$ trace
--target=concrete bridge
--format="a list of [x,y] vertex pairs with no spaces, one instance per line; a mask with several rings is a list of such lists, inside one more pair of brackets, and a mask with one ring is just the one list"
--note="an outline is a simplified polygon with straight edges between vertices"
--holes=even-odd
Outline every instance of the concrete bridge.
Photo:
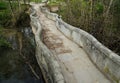
[[37,46],[36,47],[36,58],[41,69],[42,69],[43,75],[46,80],[46,83],[120,83],[120,57],[116,54],[111,51],[96,40],[93,36],[82,30],[72,26],[64,22],[57,14],[51,13],[45,8],[41,6],[43,5],[41,4],[30,4],[32,5],[30,18],[31,16],[31,24],[33,32],[34,33]]

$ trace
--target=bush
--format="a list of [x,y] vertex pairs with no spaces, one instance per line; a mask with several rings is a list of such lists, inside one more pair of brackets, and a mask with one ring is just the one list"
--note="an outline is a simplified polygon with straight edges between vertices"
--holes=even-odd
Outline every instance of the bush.
[[3,2],[0,2],[0,10],[4,10],[7,9],[7,3]]
[[2,26],[8,25],[11,18],[11,14],[9,9],[8,4],[7,2],[1,1],[0,4],[0,25],[4,25]]
[[10,48],[11,46],[9,42],[4,38],[1,36],[0,37],[0,48]]

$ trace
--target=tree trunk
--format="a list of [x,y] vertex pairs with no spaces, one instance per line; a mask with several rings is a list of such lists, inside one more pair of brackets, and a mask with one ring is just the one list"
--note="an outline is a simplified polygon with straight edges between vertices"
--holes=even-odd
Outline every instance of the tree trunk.
[[23,0],[24,4],[26,4],[26,0]]
[[108,15],[113,2],[113,0],[110,0],[109,5],[106,12],[105,17],[109,16]]
[[20,2],[21,1],[17,0],[18,4],[19,13],[21,11],[21,7]]
[[90,20],[94,19],[93,18],[93,14],[92,16],[93,12],[93,0],[90,0]]
[[12,5],[10,0],[9,1],[9,7],[14,20],[15,21],[16,20],[15,16]]

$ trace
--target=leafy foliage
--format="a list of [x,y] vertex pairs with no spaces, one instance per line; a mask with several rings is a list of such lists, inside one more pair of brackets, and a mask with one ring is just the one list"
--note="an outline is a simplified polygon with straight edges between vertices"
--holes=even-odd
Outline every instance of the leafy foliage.
[[104,10],[103,4],[101,3],[97,3],[95,6],[96,13],[98,14],[102,14]]
[[87,31],[93,35],[102,43],[114,51],[118,53],[120,53],[120,25],[119,27],[120,21],[120,0],[64,0],[64,1],[66,5],[62,5],[61,4],[60,9],[58,13],[63,16],[62,17],[65,21],[74,26],[78,27]]
[[0,48],[10,48],[11,46],[9,42],[4,38],[1,36],[0,37]]
[[7,25],[8,26],[10,22],[11,16],[11,15],[10,11],[8,7],[8,3],[3,1],[1,1],[0,4],[0,25],[2,26],[6,26]]
[[7,8],[7,4],[6,3],[1,1],[0,4],[0,10],[8,9]]

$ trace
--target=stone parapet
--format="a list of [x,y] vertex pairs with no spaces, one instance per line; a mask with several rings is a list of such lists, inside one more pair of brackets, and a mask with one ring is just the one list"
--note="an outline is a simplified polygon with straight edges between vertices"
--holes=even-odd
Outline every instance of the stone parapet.
[[67,37],[77,44],[84,49],[84,50],[88,55],[88,56],[91,60],[101,72],[104,72],[102,73],[114,82],[112,83],[120,83],[120,56],[116,54],[109,49],[103,45],[94,37],[90,34],[79,28],[77,28],[68,24],[61,19],[57,14],[49,12],[47,9],[48,8],[40,7],[40,10],[50,19],[56,22],[56,25],[59,31],[60,31]]
[[41,37],[42,33],[42,27],[39,20],[39,17],[38,17],[34,8],[33,9],[32,7],[30,16],[31,20],[31,24],[33,32],[35,36],[36,46],[36,58],[39,65],[42,71],[43,75],[46,79],[47,83],[65,83],[64,80],[63,76],[61,72],[61,69],[57,61],[54,56],[51,52],[42,41],[42,35]]

